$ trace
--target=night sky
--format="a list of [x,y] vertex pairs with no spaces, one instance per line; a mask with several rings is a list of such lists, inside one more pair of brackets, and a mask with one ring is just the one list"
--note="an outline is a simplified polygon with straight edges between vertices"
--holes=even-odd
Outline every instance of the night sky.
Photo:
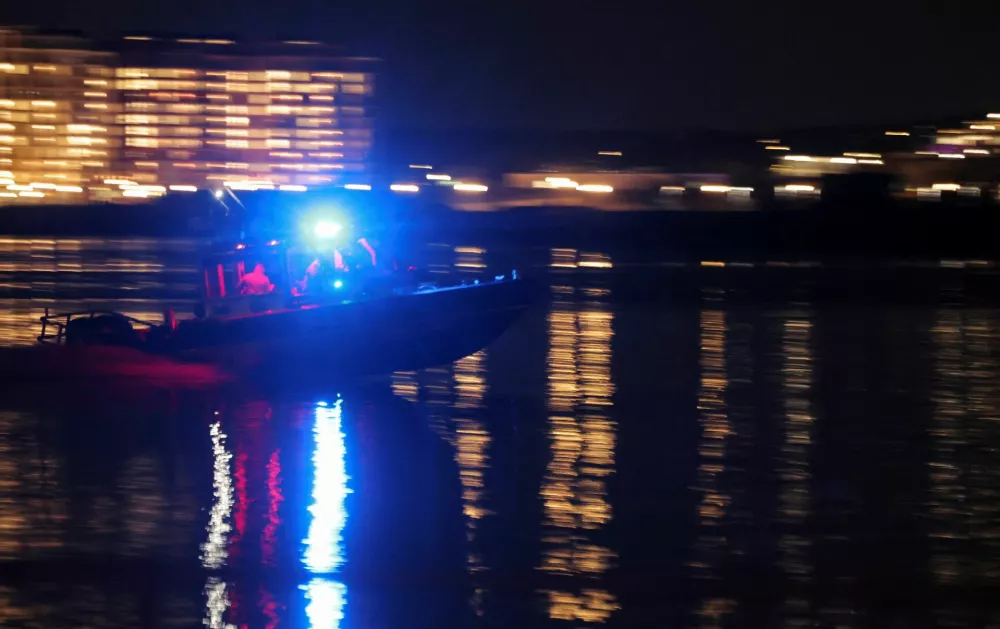
[[1000,109],[999,48],[994,41],[1000,3],[922,3],[872,0],[834,3],[725,1],[721,2],[484,2],[377,0],[335,3],[318,0],[274,0],[138,2],[134,0],[7,0],[0,9],[0,23],[81,29],[99,33],[152,30],[240,38],[313,39],[346,44],[351,52],[385,59],[379,81],[380,125],[420,129],[458,128],[691,130],[708,128],[747,131],[814,125],[902,121]]

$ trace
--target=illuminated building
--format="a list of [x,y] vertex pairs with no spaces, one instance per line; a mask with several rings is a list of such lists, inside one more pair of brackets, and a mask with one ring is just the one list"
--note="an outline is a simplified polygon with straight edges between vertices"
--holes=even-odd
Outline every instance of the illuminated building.
[[0,202],[80,202],[86,200],[125,200],[224,185],[228,182],[251,182],[260,187],[335,185],[344,174],[362,171],[373,138],[368,104],[372,89],[374,59],[338,57],[331,47],[314,42],[287,42],[249,47],[221,39],[167,39],[133,35],[107,45],[79,37],[0,29]]

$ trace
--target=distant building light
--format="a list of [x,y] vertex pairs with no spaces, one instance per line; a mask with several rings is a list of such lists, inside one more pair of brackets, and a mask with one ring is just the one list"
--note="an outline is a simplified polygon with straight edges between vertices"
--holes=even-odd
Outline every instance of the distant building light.
[[577,187],[576,189],[581,192],[602,193],[608,193],[613,192],[614,188],[610,185],[596,184],[585,184]]
[[961,154],[938,153],[938,158],[949,159],[965,159],[965,155]]
[[303,192],[307,191],[307,186],[304,185],[290,184],[279,185],[279,190],[284,191]]
[[55,186],[55,190],[58,192],[79,193],[83,192],[83,188],[78,186]]
[[150,41],[154,38],[146,36],[126,36],[122,39],[133,41]]
[[905,137],[910,136],[910,133],[906,131],[886,131],[885,134],[887,136],[903,136]]
[[33,191],[29,190],[30,191],[23,191],[19,192],[19,196],[24,197],[29,197],[40,198],[45,196],[45,193],[37,191]]
[[815,191],[815,186],[811,185],[803,184],[788,184],[784,186],[785,190],[792,192],[811,192]]
[[813,157],[806,155],[787,155],[782,159],[790,161],[809,162],[813,161]]
[[598,155],[607,156],[621,156],[624,154],[620,151],[598,151]]
[[972,130],[995,130],[995,126],[991,125],[973,124],[968,127]]
[[913,154],[920,155],[932,155],[937,156],[938,154],[937,152],[929,151],[915,151],[915,153]]
[[1000,113],[989,113],[986,118],[995,119],[1000,119]]
[[356,190],[369,191],[371,190],[371,186],[367,184],[346,184],[344,187],[349,190]]
[[7,189],[11,191],[19,191],[17,192],[26,191],[32,191],[32,186],[12,184],[14,185],[7,185]]
[[538,186],[541,187],[564,188],[571,188],[575,189],[580,185],[576,182],[568,178],[562,177],[545,177],[544,183],[548,186]]
[[411,164],[410,163],[409,168],[414,169],[419,169],[432,170],[433,166],[431,165],[419,164]]
[[321,45],[321,42],[311,41],[307,41],[292,40],[283,42],[283,43],[290,45]]
[[880,159],[883,155],[875,153],[849,152],[845,152],[843,156],[850,157],[858,158],[875,159]]
[[834,157],[829,159],[831,163],[846,164],[855,164],[859,161],[855,158],[847,157]]
[[985,149],[981,149],[971,148],[969,149],[964,149],[963,152],[967,154],[989,155],[991,150]]
[[488,190],[488,186],[480,184],[464,183],[459,182],[454,185],[454,189],[457,191],[468,192],[485,192]]
[[122,191],[122,195],[126,197],[133,197],[144,198],[149,197],[150,193],[144,190],[133,188],[128,188]]
[[196,192],[198,187],[191,185],[172,185],[168,187],[170,191],[185,192]]
[[419,186],[412,184],[394,184],[390,185],[390,190],[397,192],[403,192],[412,193],[419,192]]
[[730,186],[720,185],[700,185],[700,191],[708,193],[728,193],[732,189]]
[[956,183],[934,183],[931,188],[932,190],[941,191],[958,191],[961,187],[961,185]]
[[879,159],[859,159],[858,162],[859,164],[878,165],[882,165],[884,164],[883,160]]
[[771,150],[786,151],[790,150],[790,147],[781,145],[768,145],[764,147],[767,150]]
[[102,181],[105,184],[111,185],[128,186],[133,186],[137,184],[129,180],[123,179],[106,179]]
[[450,181],[451,179],[450,175],[442,174],[429,173],[425,175],[427,180],[438,181]]
[[660,186],[659,190],[661,194],[676,194],[683,193],[686,189],[682,186]]
[[778,144],[780,143],[780,139],[759,139],[755,142],[759,143],[766,144]]

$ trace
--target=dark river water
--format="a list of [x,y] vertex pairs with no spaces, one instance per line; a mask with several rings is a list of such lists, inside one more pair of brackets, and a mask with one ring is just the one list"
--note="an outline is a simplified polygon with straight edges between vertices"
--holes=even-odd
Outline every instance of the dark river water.
[[[653,255],[571,250],[494,251],[480,245],[441,245],[431,257],[439,272],[473,277],[515,264],[548,283],[550,296],[495,344],[454,364],[370,382],[299,391],[156,391],[126,396],[45,388],[0,392],[0,627],[308,627],[318,628],[566,627],[1000,627],[1000,277],[990,261],[958,260],[856,264],[845,261],[670,261]],[[163,302],[183,310],[191,305],[194,242],[17,240],[0,241],[0,337],[6,344],[32,342],[42,308],[75,308],[86,295],[138,316],[157,317]]]

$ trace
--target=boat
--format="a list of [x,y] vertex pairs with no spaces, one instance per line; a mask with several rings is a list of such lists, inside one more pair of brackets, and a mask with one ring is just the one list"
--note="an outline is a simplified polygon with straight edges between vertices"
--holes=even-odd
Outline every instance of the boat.
[[[324,378],[378,375],[445,364],[474,353],[498,338],[540,295],[534,285],[513,271],[482,280],[428,281],[414,269],[382,268],[377,262],[374,250],[361,238],[362,248],[333,237],[343,228],[321,220],[312,242],[267,240],[233,242],[216,246],[201,262],[201,298],[189,319],[166,310],[162,323],[140,320],[108,309],[44,314],[38,344],[59,350],[48,357],[65,355],[70,364],[85,370],[88,355],[96,358],[95,371],[111,376],[128,374],[146,359],[180,365],[204,365],[239,377],[262,376],[272,379],[317,375]],[[121,364],[115,367],[106,363],[114,355]]]

